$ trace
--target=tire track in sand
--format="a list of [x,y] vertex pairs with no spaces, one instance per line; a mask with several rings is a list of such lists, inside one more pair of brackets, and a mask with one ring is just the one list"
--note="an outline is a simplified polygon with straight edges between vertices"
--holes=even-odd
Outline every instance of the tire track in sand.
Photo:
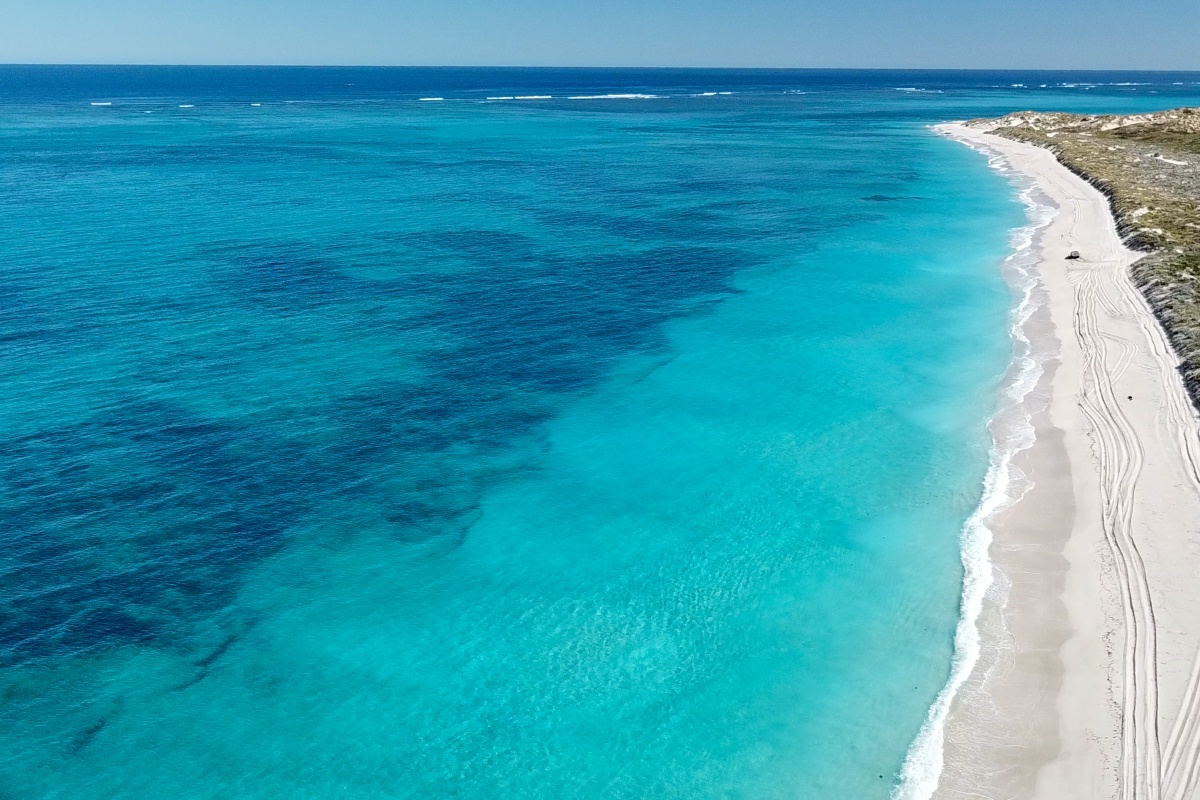
[[1075,330],[1082,346],[1084,382],[1079,405],[1091,427],[1100,476],[1103,530],[1117,576],[1125,629],[1122,659],[1122,730],[1120,782],[1122,800],[1158,800],[1160,796],[1160,772],[1157,721],[1157,642],[1152,600],[1145,565],[1132,534],[1134,501],[1144,457],[1142,445],[1118,401],[1108,366],[1108,339],[1100,333],[1098,319],[1099,271],[1104,267],[1098,266],[1087,269],[1075,285]]
[[[1101,331],[1100,313],[1120,319],[1123,311],[1106,290],[1105,272],[1125,269],[1119,251],[1106,246],[1099,262],[1077,269],[1074,284],[1074,327],[1082,352],[1083,384],[1078,403],[1091,428],[1095,456],[1100,474],[1103,531],[1118,582],[1125,631],[1122,653],[1121,743],[1119,776],[1121,800],[1160,800],[1162,777],[1158,720],[1157,632],[1146,566],[1134,536],[1134,503],[1145,454],[1141,441],[1118,400],[1115,385],[1137,352],[1136,342]],[[1122,348],[1115,365],[1110,368],[1110,341]],[[1076,234],[1078,212],[1072,218],[1071,233]]]
[[[1154,320],[1152,310],[1125,270],[1112,281],[1121,295],[1120,300],[1141,330],[1152,351],[1163,393],[1164,403],[1159,410],[1160,422],[1168,438],[1176,443],[1185,469],[1195,492],[1200,496],[1200,426],[1177,369],[1178,361],[1161,328]],[[1194,658],[1179,710],[1163,749],[1162,779],[1164,795],[1169,800],[1185,800],[1194,794],[1200,774],[1200,648]]]
[[[1144,297],[1133,283],[1126,264],[1119,257],[1112,265],[1101,268],[1112,273],[1098,282],[1103,308],[1113,319],[1136,324],[1150,349],[1158,380],[1161,386],[1163,402],[1158,409],[1158,422],[1167,439],[1176,445],[1184,469],[1196,495],[1200,497],[1200,425],[1177,370],[1178,360]],[[1200,647],[1193,659],[1181,703],[1168,736],[1161,750],[1159,795],[1166,800],[1186,800],[1194,795],[1200,776]],[[1128,366],[1124,352],[1110,375],[1114,383]],[[1129,343],[1120,337],[1106,335],[1107,339],[1125,346]],[[1159,665],[1156,656],[1154,666],[1156,675]],[[1117,296],[1110,294],[1110,286]]]

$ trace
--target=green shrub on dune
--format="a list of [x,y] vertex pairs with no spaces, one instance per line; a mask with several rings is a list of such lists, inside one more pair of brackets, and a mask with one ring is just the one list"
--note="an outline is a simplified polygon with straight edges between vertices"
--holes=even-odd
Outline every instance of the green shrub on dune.
[[1020,112],[999,119],[974,121],[970,125],[1012,139],[1050,148],[1064,165],[1088,179],[1109,197],[1119,227],[1128,244],[1149,254],[1133,266],[1132,277],[1149,301],[1181,359],[1181,371],[1194,403],[1200,408],[1200,108],[1184,108],[1150,114],[1089,116],[1060,113]]

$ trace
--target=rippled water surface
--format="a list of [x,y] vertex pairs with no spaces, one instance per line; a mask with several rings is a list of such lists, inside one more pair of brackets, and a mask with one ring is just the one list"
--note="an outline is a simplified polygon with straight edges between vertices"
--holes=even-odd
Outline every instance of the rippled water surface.
[[887,797],[929,705],[947,678],[960,589],[959,530],[979,499],[995,385],[1008,363],[1010,293],[997,270],[1023,208],[978,155],[929,133],[928,123],[1028,107],[1134,111],[1198,101],[1200,76],[702,71],[0,68],[0,798]]

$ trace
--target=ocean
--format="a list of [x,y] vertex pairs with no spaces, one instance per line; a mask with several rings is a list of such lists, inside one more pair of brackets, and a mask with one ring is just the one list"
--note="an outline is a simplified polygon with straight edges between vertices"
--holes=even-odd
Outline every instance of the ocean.
[[963,595],[964,537],[1002,450],[987,429],[1019,345],[1010,331],[1023,294],[1001,267],[1032,221],[1018,190],[980,155],[932,133],[930,124],[1027,108],[1121,113],[1200,103],[1200,74],[826,71],[93,67],[0,67],[0,798],[885,798],[926,792],[932,709],[951,677]]

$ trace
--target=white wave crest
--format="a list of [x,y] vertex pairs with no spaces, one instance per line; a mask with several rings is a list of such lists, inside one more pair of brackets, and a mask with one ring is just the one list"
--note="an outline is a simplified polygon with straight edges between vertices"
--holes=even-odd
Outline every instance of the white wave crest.
[[585,95],[567,97],[571,100],[602,100],[607,99],[611,100],[616,99],[660,99],[661,95],[647,94],[628,93],[626,94]]

